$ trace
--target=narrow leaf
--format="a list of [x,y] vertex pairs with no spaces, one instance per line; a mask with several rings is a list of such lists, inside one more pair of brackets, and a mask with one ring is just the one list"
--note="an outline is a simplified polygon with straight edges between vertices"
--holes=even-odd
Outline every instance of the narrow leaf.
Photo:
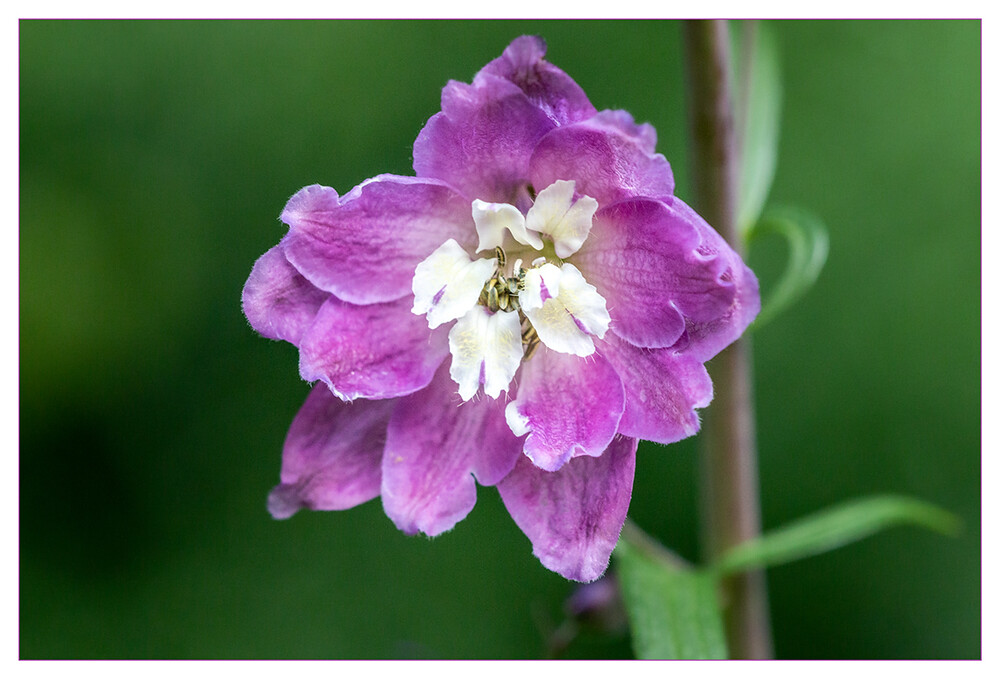
[[762,236],[769,233],[777,234],[786,240],[789,252],[785,271],[772,290],[763,300],[761,311],[754,323],[755,330],[777,316],[796,301],[815,283],[827,259],[829,244],[826,228],[818,217],[804,210],[793,208],[772,208],[750,230],[747,241],[749,247]]
[[737,546],[725,553],[709,571],[719,576],[777,565],[825,552],[864,538],[884,529],[900,525],[914,525],[948,535],[956,535],[961,523],[954,515],[926,502],[900,496],[879,496],[849,501],[799,520],[789,525]]
[[631,626],[633,646],[637,659],[725,659],[727,654],[723,625],[715,590],[716,581],[708,574],[681,567],[673,561],[661,558],[641,541],[631,539],[626,531],[615,550],[615,560],[623,598]]
[[774,177],[777,162],[782,94],[782,87],[777,42],[769,24],[756,21],[731,22],[736,79],[734,110],[740,158],[738,224],[745,234],[758,219],[762,211]]

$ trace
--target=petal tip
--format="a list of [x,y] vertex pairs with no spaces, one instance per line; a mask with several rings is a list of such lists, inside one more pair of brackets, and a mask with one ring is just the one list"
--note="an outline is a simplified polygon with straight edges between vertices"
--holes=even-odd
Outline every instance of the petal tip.
[[598,560],[588,560],[581,563],[577,562],[567,563],[558,562],[551,565],[547,564],[544,559],[539,558],[544,565],[551,570],[558,573],[567,579],[586,584],[594,581],[602,577],[607,570],[610,563],[610,555],[601,562]]
[[305,506],[299,495],[297,487],[293,485],[282,484],[275,487],[268,496],[267,501],[267,509],[274,519],[281,520],[288,519]]
[[340,205],[340,197],[335,189],[319,184],[313,184],[304,187],[290,197],[280,216],[280,221],[292,226],[292,222],[302,217],[305,213],[320,209],[334,209]]
[[506,420],[511,431],[514,435],[519,437],[527,434],[530,430],[529,419],[517,408],[517,401],[513,401],[506,406],[505,413]]
[[540,469],[547,472],[555,472],[560,470],[573,456],[578,447],[574,447],[562,452],[530,445],[534,441],[534,437],[528,437],[532,440],[526,443],[524,453],[533,464]]
[[547,50],[547,45],[545,40],[541,36],[535,35],[522,35],[512,41],[504,51],[504,55],[510,59],[513,64],[518,65],[530,65],[536,63],[543,58]]

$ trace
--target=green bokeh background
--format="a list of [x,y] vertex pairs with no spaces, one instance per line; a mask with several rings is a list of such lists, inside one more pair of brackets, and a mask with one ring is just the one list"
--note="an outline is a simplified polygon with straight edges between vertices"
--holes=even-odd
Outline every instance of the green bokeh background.
[[[265,497],[277,478],[284,432],[309,389],[298,377],[295,348],[255,336],[240,313],[240,291],[254,260],[285,233],[277,217],[287,198],[303,185],[319,182],[343,192],[378,172],[411,173],[411,141],[439,105],[440,88],[451,78],[466,81],[519,33],[543,34],[552,60],[578,80],[598,108],[624,108],[655,125],[682,197],[690,196],[680,29],[674,22],[21,22],[20,26],[20,653],[23,658],[538,658],[574,586],[540,566],[492,488],[480,489],[477,508],[454,531],[434,539],[405,537],[386,519],[377,500],[349,512],[302,514],[277,523],[265,511]],[[879,492],[911,494],[951,509],[965,521],[956,540],[905,528],[768,572],[776,650],[782,658],[980,658],[980,22],[777,22],[785,85],[782,138],[772,202],[808,207],[830,226],[829,264],[809,296],[754,336],[764,524],[772,528],[843,499]],[[696,440],[641,448],[630,517],[686,557],[697,559]],[[586,633],[568,648],[567,657],[628,657],[628,638]],[[783,243],[763,240],[750,257],[767,293],[783,262]]]

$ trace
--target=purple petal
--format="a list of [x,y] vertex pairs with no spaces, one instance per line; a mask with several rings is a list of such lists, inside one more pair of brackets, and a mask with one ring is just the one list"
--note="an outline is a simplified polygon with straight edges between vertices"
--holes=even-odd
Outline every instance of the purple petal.
[[621,380],[609,362],[596,353],[584,358],[544,349],[523,365],[516,400],[507,406],[506,415],[508,423],[517,436],[529,432],[524,444],[524,452],[536,466],[548,471],[558,470],[574,456],[600,456],[615,435],[624,407],[624,391]]
[[253,328],[264,337],[285,340],[297,346],[303,333],[313,321],[318,310],[330,294],[316,288],[303,277],[286,259],[282,247],[278,245],[270,249],[256,261],[243,290],[242,303],[244,313]]
[[502,402],[491,399],[475,400],[463,403],[446,369],[442,368],[428,388],[401,400],[390,420],[383,464],[382,498],[385,511],[399,529],[410,535],[420,531],[431,537],[449,530],[472,510],[476,499],[475,480],[484,485],[494,485],[508,474],[520,456],[520,441],[510,433],[504,421]]
[[502,55],[485,66],[480,72],[502,77],[517,85],[527,96],[530,101],[560,125],[583,120],[592,116],[596,111],[580,86],[562,70],[545,61],[546,44],[542,38],[535,36],[521,36],[513,41],[504,51]]
[[604,110],[597,113],[595,119],[608,127],[616,128],[631,139],[641,150],[654,155],[657,142],[657,134],[655,128],[649,123],[637,124],[629,111],[620,110]]
[[315,510],[339,510],[351,508],[379,496],[381,482],[381,463],[388,422],[397,401],[391,400],[344,402],[335,397],[324,384],[317,384],[312,390],[292,423],[284,444],[280,485],[273,490],[268,499],[269,512],[277,519],[288,518],[303,507]]
[[672,443],[695,434],[699,428],[699,419],[695,409],[705,407],[711,402],[713,393],[711,380],[701,361],[688,354],[679,354],[670,349],[648,349],[636,347],[609,333],[598,349],[609,361],[621,379],[625,392],[625,408],[618,429],[622,435],[667,444]]
[[611,329],[622,338],[638,346],[659,348],[671,346],[681,337],[688,322],[704,323],[730,315],[738,299],[732,271],[735,264],[743,265],[736,254],[719,238],[709,241],[710,228],[701,229],[692,221],[694,213],[680,203],[679,207],[649,200],[635,199],[598,210],[590,237],[572,260],[605,298],[612,321]]
[[704,257],[715,258],[723,272],[719,276],[719,280],[724,281],[735,290],[735,296],[731,305],[722,313],[711,313],[688,319],[685,332],[673,346],[673,350],[683,352],[701,361],[709,360],[742,335],[745,330],[756,317],[761,307],[758,281],[753,273],[717,232],[712,229],[695,211],[679,200],[675,200],[672,208],[687,218],[697,229],[701,237],[701,243],[698,250]]
[[341,199],[333,189],[316,185],[305,187],[289,200],[281,218],[291,228],[285,242],[285,254],[298,270],[316,286],[352,303],[363,304],[391,301],[410,294],[413,275],[416,265],[451,237],[466,247],[475,248],[476,234],[471,215],[471,203],[458,195],[451,189],[435,181],[388,175],[382,175],[362,183]]
[[448,183],[468,198],[491,202],[516,204],[520,193],[528,180],[528,165],[531,154],[539,139],[556,125],[546,113],[532,102],[519,87],[508,80],[489,73],[481,73],[472,85],[451,81],[444,89],[442,96],[442,111],[432,117],[421,131],[414,144],[414,168],[418,177],[431,177]]
[[589,120],[553,130],[540,141],[531,159],[530,172],[533,185],[538,191],[558,180],[575,180],[577,193],[595,198],[602,207],[633,197],[648,197],[669,202],[673,197],[674,181],[671,168],[664,155],[652,153],[655,143],[655,130],[649,125],[636,125],[630,115],[623,111],[603,111]]
[[357,306],[331,296],[320,309],[313,324],[302,337],[300,348],[300,375],[307,381],[322,380],[343,400],[359,398],[379,399],[405,395],[423,388],[431,381],[437,368],[448,354],[447,328],[430,332],[424,319],[411,313],[412,297],[381,304]]
[[588,582],[600,577],[607,568],[610,555],[617,543],[627,512],[633,485],[637,439],[617,436],[600,457],[576,457],[556,472],[545,472],[523,457],[514,469],[498,486],[502,500],[516,523],[532,542],[534,555],[548,568],[572,580]]

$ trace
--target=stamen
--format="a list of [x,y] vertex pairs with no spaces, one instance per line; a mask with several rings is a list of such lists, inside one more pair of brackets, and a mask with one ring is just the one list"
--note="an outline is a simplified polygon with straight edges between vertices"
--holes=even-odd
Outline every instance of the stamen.
[[540,342],[534,328],[529,320],[520,312],[521,326],[522,330],[521,337],[521,341],[523,348],[523,352],[522,361],[527,361],[533,354],[536,350]]
[[536,337],[533,342],[527,345],[525,349],[522,357],[522,361],[528,361],[536,350],[540,342]]
[[534,327],[528,321],[524,321],[527,325],[522,330],[522,344],[529,344],[536,340],[537,336]]

